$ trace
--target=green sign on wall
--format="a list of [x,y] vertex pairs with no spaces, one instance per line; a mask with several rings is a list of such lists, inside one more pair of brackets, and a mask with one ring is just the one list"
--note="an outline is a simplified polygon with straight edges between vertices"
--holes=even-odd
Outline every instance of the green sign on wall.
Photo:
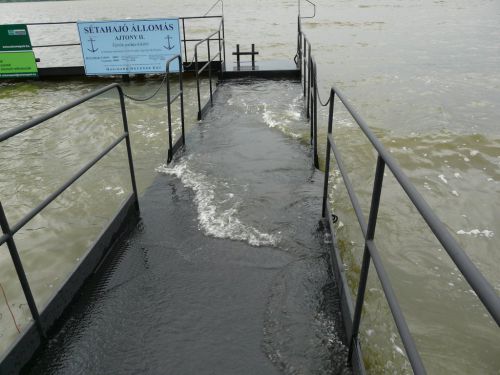
[[37,67],[28,32],[27,25],[19,24],[13,25],[0,25],[0,78],[35,77],[37,77],[38,73]]

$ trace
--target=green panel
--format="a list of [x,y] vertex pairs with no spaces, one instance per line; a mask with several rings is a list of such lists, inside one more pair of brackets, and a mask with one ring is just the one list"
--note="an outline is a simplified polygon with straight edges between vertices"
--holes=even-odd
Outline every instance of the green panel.
[[27,51],[25,52],[0,52],[0,78],[32,77],[38,77],[38,72],[34,54],[32,51]]
[[0,52],[5,51],[20,51],[31,50],[32,48],[27,27],[26,25],[22,24],[15,24],[11,25],[0,25]]

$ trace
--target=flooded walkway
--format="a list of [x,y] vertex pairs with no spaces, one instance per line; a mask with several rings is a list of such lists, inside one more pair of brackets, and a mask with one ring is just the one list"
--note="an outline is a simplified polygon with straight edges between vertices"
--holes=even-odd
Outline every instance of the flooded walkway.
[[[308,132],[307,125],[290,98],[299,97],[300,85],[295,83],[266,81],[250,84],[243,82],[224,84],[219,89],[215,106],[205,119],[188,132],[186,152],[170,165],[157,167],[158,176],[141,199],[141,219],[114,248],[70,307],[46,344],[26,369],[25,373],[78,374],[99,373],[208,374],[344,373],[345,353],[341,335],[343,331],[336,307],[338,302],[333,279],[328,274],[328,251],[318,224],[321,206],[322,173],[314,169],[307,145],[299,143],[300,131]],[[288,135],[277,128],[282,121],[287,121]]]

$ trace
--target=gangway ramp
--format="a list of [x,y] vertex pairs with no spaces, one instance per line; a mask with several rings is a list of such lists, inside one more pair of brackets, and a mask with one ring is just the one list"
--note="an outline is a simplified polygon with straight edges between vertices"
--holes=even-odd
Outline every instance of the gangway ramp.
[[47,342],[25,369],[24,373],[85,374],[133,373],[162,374],[258,374],[342,372],[345,366],[346,350],[342,343],[342,328],[333,278],[328,275],[328,249],[318,225],[318,213],[321,209],[323,174],[313,167],[309,143],[300,140],[302,132],[308,136],[307,120],[302,116],[301,84],[288,81],[253,80],[224,83],[219,87],[214,106],[203,120],[186,132],[186,148],[171,164],[158,166],[156,180],[140,199],[141,218],[113,248],[85,285],[52,332]]

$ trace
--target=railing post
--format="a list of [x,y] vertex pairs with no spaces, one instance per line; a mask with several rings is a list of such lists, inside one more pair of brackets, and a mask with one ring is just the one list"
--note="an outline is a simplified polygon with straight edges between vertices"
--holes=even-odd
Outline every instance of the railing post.
[[301,58],[302,58],[301,53],[302,55],[301,46],[301,33],[300,16],[298,16],[297,21],[297,63],[300,71],[302,71]]
[[311,46],[308,42],[308,54],[307,58],[308,62],[308,72],[307,77],[308,75],[307,94],[307,105],[306,110],[307,114],[307,118],[309,118],[311,114],[311,89],[312,81],[311,83],[312,72],[312,68],[311,63],[312,65],[311,50]]
[[198,108],[198,120],[201,120],[201,105],[200,88],[199,75],[198,66],[198,62],[197,45],[195,48],[195,67],[196,75],[195,73],[196,79],[197,90]]
[[350,340],[348,358],[351,362],[355,344],[358,338],[359,329],[364,298],[366,287],[371,256],[366,242],[374,239],[376,225],[381,195],[383,179],[384,175],[385,163],[381,156],[379,155],[377,160],[377,164],[373,188],[371,205],[368,224],[363,257],[362,266],[356,301],[355,311],[353,320],[352,335]]
[[222,79],[222,48],[221,33],[220,28],[218,34],[219,44],[218,42],[219,46],[219,79]]
[[[224,21],[224,17],[222,17],[222,36],[223,42],[222,40],[223,48],[223,57],[224,65],[225,65],[226,59],[225,39],[225,34]],[[225,67],[224,66],[224,71],[225,69]]]
[[180,95],[181,115],[182,138],[182,142],[184,146],[185,143],[185,130],[184,115],[184,111],[183,90],[183,79],[182,64],[182,60],[180,56],[180,54],[178,58],[179,62],[179,70],[180,68],[179,75]]
[[183,35],[184,39],[184,56],[185,56],[184,60],[187,61],[188,61],[187,54],[187,45],[185,27],[185,20],[183,17],[182,20]]
[[128,122],[127,118],[125,105],[124,96],[122,89],[119,85],[117,88],[119,94],[123,125],[124,131],[126,135],[125,141],[126,141],[127,154],[131,180],[132,188],[135,196],[136,202],[135,201],[136,210],[139,211],[139,201],[134,168],[132,155],[132,151],[128,126]]
[[302,59],[303,65],[303,92],[304,98],[306,95],[307,75],[307,65],[308,63],[306,57],[307,45],[307,41],[305,36],[303,33],[303,55]]
[[[330,140],[328,136],[332,134],[333,125],[334,105],[335,91],[331,88],[330,96],[329,115],[328,119],[327,142],[326,156],[325,165],[325,176],[323,193],[322,214],[323,219],[326,217],[328,200],[328,195],[329,179],[330,169],[331,147]],[[334,230],[331,227],[330,230]]]
[[37,307],[28,281],[25,272],[9,225],[3,207],[0,201],[0,225],[4,234],[9,236],[6,242],[15,268],[32,316],[39,333],[42,338],[46,338],[46,335],[42,326],[41,321]]
[[319,168],[318,151],[318,142],[317,125],[318,105],[317,103],[318,99],[317,76],[317,66],[314,61],[313,79],[314,89],[313,93],[314,97],[313,100],[314,104],[313,121],[313,150],[314,156],[313,154],[314,164],[315,168]]
[[166,73],[167,77],[166,77],[167,99],[167,113],[168,135],[168,142],[169,146],[167,158],[167,164],[168,162],[169,164],[172,159],[173,155],[172,129],[171,110],[171,96],[169,71],[169,66],[167,62]]
[[210,39],[211,38],[207,39],[207,43],[208,59],[209,77],[209,82],[210,100],[211,106],[213,106],[213,102],[212,85],[212,65],[211,61],[210,44]]

